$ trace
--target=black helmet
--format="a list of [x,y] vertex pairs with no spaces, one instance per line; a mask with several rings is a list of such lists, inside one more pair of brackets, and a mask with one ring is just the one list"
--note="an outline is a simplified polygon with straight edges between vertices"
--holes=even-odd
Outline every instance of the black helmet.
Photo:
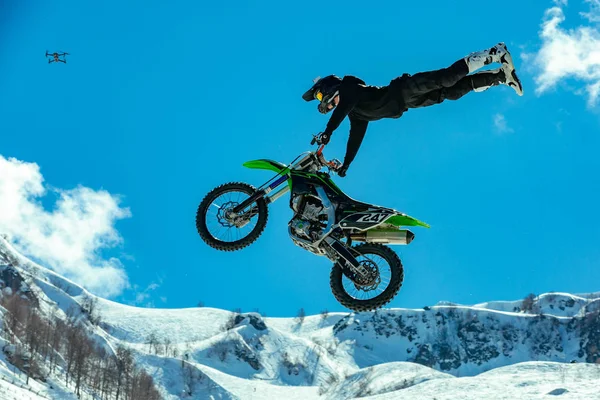
[[319,100],[318,111],[324,114],[330,111],[327,107],[328,104],[332,102],[333,98],[337,95],[342,80],[338,77],[334,75],[330,75],[323,78],[317,78],[313,86],[303,94],[302,98],[306,101]]

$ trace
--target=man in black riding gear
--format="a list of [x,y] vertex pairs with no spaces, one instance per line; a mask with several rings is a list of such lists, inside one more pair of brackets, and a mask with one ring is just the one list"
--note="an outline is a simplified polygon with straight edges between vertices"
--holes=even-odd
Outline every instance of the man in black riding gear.
[[[346,76],[342,79],[333,74],[315,81],[313,86],[302,95],[305,101],[319,100],[318,109],[324,115],[334,110],[324,132],[319,135],[318,142],[327,145],[333,133],[348,115],[350,123],[350,133],[343,165],[338,172],[339,176],[344,177],[350,165],[353,161],[361,145],[369,122],[385,118],[400,118],[409,108],[419,108],[441,103],[445,100],[457,100],[471,91],[480,92],[500,84],[512,87],[520,97],[523,93],[522,85],[516,73],[511,56],[504,43],[499,43],[491,48],[473,53],[457,61],[448,68],[432,71],[418,73],[414,75],[405,74],[392,80],[389,85],[380,87],[367,85],[359,78],[352,76]],[[493,62],[503,65],[498,69],[480,71],[474,74],[469,74]]]

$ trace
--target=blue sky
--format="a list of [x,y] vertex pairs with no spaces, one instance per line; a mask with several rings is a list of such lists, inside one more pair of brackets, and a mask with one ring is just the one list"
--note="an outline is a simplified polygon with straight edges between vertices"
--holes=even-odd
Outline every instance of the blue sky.
[[[318,113],[315,104],[300,99],[316,75],[357,75],[372,85],[384,85],[398,75],[445,67],[469,53],[505,41],[512,52],[525,89],[523,98],[504,86],[424,109],[410,110],[400,119],[371,123],[364,144],[346,178],[335,180],[353,198],[398,209],[429,223],[432,229],[415,228],[416,239],[407,247],[395,247],[405,264],[405,283],[390,307],[420,307],[444,300],[470,304],[489,300],[513,299],[547,291],[584,292],[600,290],[600,241],[599,114],[594,95],[600,87],[600,45],[598,1],[506,1],[499,9],[495,4],[438,1],[305,3],[264,2],[102,2],[0,2],[0,78],[0,152],[6,169],[39,166],[37,178],[15,173],[13,179],[38,179],[48,192],[18,198],[36,209],[35,220],[20,205],[0,222],[0,230],[11,232],[24,251],[58,270],[117,301],[144,306],[177,308],[204,305],[226,309],[259,310],[269,316],[293,316],[301,306],[309,313],[344,310],[329,291],[330,262],[295,247],[287,235],[287,197],[272,206],[266,231],[254,245],[237,253],[220,253],[203,244],[194,228],[195,211],[203,196],[217,185],[234,180],[260,185],[272,176],[268,172],[243,169],[243,161],[270,157],[285,163],[309,148],[311,134],[321,131],[329,118]],[[335,133],[326,156],[343,158],[348,128],[347,120]],[[46,64],[45,50],[69,51],[68,64]],[[55,200],[65,195],[82,203],[61,208]],[[87,227],[98,235],[81,234]]]

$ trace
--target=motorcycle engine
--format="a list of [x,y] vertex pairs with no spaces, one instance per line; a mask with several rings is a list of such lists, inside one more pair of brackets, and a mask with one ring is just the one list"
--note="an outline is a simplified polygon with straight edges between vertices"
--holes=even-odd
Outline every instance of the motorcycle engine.
[[327,225],[327,213],[321,201],[316,197],[309,195],[302,195],[294,198],[292,207],[296,213],[294,217],[289,224],[295,234],[299,237],[312,241],[318,239],[321,235],[323,230]]

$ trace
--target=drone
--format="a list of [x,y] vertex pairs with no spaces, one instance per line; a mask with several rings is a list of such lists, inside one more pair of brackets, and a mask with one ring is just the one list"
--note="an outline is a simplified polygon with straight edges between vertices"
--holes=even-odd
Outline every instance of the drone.
[[[50,57],[53,57],[48,59],[48,63],[57,62],[61,62],[66,64],[66,57],[64,57],[70,53],[62,52],[58,52],[50,53],[46,50],[46,57],[52,56]],[[63,59],[59,59],[62,55]]]

